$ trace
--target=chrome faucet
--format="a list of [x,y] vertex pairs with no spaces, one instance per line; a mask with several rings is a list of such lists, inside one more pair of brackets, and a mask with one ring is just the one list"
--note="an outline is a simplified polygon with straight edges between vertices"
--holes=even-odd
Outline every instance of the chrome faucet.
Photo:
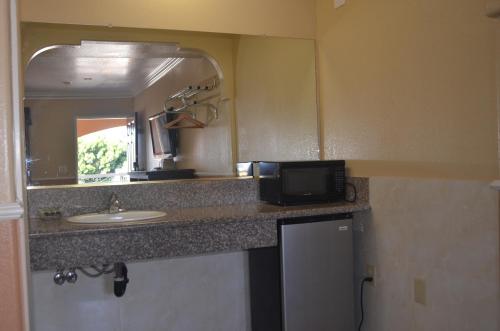
[[112,193],[109,203],[108,212],[111,214],[116,214],[116,213],[124,211],[123,207],[122,209],[121,207],[121,203],[116,194],[114,193]]

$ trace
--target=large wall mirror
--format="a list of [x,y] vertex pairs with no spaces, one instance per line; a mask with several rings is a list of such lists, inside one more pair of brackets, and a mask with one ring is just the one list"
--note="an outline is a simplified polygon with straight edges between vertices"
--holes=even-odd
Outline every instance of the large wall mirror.
[[23,55],[26,66],[24,80],[27,177],[29,186],[122,182],[126,181],[234,175],[236,162],[267,160],[302,160],[319,159],[314,42],[310,40],[135,29],[121,29],[28,23],[22,25]]

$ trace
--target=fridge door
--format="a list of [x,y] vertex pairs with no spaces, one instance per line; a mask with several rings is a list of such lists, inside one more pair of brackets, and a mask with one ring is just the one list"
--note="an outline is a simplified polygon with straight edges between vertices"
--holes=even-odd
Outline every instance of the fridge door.
[[354,331],[353,292],[353,266],[352,219],[344,219],[336,220],[332,215],[330,219],[310,219],[300,223],[296,221],[282,221],[279,228],[282,289],[282,315],[284,331]]

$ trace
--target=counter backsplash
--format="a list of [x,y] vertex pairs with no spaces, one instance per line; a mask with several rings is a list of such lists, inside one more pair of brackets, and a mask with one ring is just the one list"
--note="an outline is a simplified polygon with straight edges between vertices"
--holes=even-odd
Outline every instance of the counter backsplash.
[[[34,188],[27,191],[29,218],[38,218],[38,211],[42,208],[58,208],[64,217],[87,213],[104,211],[107,207],[111,194],[116,194],[123,207],[130,210],[167,210],[171,208],[186,208],[216,206],[238,204],[250,204],[259,202],[258,193],[258,181],[252,178],[226,178],[222,179],[206,179],[146,182],[115,185],[83,186],[67,186],[44,188]],[[347,178],[347,181],[352,183],[357,187],[358,201],[368,201],[368,178]]]

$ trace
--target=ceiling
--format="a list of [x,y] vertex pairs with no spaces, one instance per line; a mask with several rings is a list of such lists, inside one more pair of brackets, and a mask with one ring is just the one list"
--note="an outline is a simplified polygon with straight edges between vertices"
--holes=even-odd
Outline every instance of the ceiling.
[[82,41],[81,45],[73,46],[54,46],[39,51],[31,60],[26,71],[25,80],[25,96],[32,99],[41,98],[67,98],[104,97],[108,98],[127,97],[134,97],[169,72],[185,58],[200,58],[204,56],[200,53],[180,50],[177,44],[153,43]]

